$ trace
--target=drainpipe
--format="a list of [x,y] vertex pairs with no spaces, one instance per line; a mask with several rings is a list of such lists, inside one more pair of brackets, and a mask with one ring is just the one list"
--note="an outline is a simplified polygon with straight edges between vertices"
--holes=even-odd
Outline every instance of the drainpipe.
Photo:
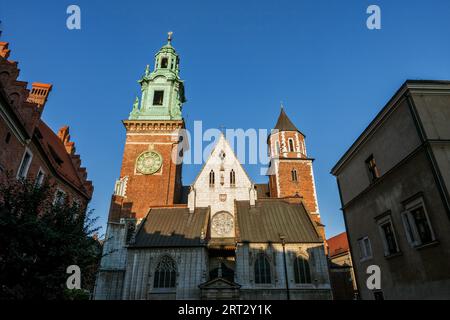
[[286,292],[287,300],[290,300],[290,293],[288,280],[287,267],[286,257],[285,244],[286,236],[280,234],[280,240],[282,241],[283,253],[284,269],[286,288]]

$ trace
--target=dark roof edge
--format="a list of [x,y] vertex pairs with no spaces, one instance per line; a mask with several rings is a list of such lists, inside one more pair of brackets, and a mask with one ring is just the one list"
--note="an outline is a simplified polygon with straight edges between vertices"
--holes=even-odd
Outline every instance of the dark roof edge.
[[408,91],[420,89],[430,90],[437,89],[442,89],[442,87],[433,87],[433,85],[441,86],[444,85],[450,85],[450,80],[406,80],[390,99],[353,143],[344,154],[337,162],[331,170],[331,174],[337,175],[342,167],[358,148],[362,144],[365,142],[368,137],[376,128],[378,123],[384,119],[401,98],[405,96]]

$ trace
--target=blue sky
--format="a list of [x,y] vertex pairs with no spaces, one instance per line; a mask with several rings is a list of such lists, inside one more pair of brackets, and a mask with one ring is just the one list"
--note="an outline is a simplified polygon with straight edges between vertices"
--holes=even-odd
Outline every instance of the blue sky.
[[[203,120],[203,128],[272,128],[277,120],[280,101],[284,102],[287,113],[300,130],[306,134],[309,155],[315,159],[315,178],[322,218],[327,227],[327,235],[332,236],[344,230],[339,197],[334,177],[328,173],[339,158],[406,79],[450,79],[450,2],[446,0],[414,1],[355,0],[243,1],[230,0],[224,1],[136,1],[10,1],[2,0],[0,15],[3,41],[10,41],[11,59],[19,61],[21,80],[52,83],[54,87],[44,113],[44,120],[55,130],[66,124],[70,125],[72,138],[94,184],[95,192],[91,205],[105,225],[114,184],[120,171],[125,132],[120,120],[127,118],[139,88],[137,83],[147,64],[153,65],[153,55],[165,42],[167,31],[174,31],[174,45],[181,57],[181,76],[185,81],[188,102],[184,106],[184,116],[189,129],[195,120]],[[382,30],[366,29],[366,8],[373,3],[379,5],[382,13]],[[66,9],[72,3],[81,7],[82,29],[71,31],[66,28]],[[183,179],[185,184],[191,183],[201,166],[184,166]],[[265,182],[257,166],[245,166],[254,182]]]

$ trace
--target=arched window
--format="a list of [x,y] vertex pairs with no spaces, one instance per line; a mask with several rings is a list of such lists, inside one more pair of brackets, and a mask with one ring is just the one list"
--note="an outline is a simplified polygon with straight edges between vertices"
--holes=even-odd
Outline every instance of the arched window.
[[164,57],[163,59],[162,57],[161,64],[161,68],[162,68],[166,69],[168,66],[168,58]]
[[163,256],[160,260],[157,265],[155,270],[154,281],[154,288],[176,288],[176,263],[172,258],[168,256]]
[[309,264],[307,260],[303,257],[299,256],[295,259],[294,264],[294,271],[295,283],[300,284],[306,284],[311,283],[311,277]]
[[126,235],[126,244],[132,244],[134,242],[135,234],[135,224],[133,222],[129,222],[127,226]]
[[209,177],[209,183],[210,187],[214,187],[215,183],[215,174],[213,170],[211,170]]
[[272,282],[271,279],[271,270],[270,263],[266,255],[262,253],[260,254],[259,254],[255,262],[255,283],[258,284],[269,284]]
[[294,143],[293,139],[289,139],[288,141],[289,145],[289,152],[294,152]]
[[236,184],[236,179],[234,170],[231,170],[230,175],[230,184],[233,188]]
[[299,181],[298,180],[297,172],[294,168],[291,172],[292,177],[292,181],[295,182]]

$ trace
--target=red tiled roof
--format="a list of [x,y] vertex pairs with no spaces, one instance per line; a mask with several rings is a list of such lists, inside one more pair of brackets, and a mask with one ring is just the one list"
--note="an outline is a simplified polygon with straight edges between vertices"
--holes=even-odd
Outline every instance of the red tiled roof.
[[330,257],[350,251],[349,250],[349,245],[347,236],[346,231],[342,233],[337,235],[327,240],[327,243]]

